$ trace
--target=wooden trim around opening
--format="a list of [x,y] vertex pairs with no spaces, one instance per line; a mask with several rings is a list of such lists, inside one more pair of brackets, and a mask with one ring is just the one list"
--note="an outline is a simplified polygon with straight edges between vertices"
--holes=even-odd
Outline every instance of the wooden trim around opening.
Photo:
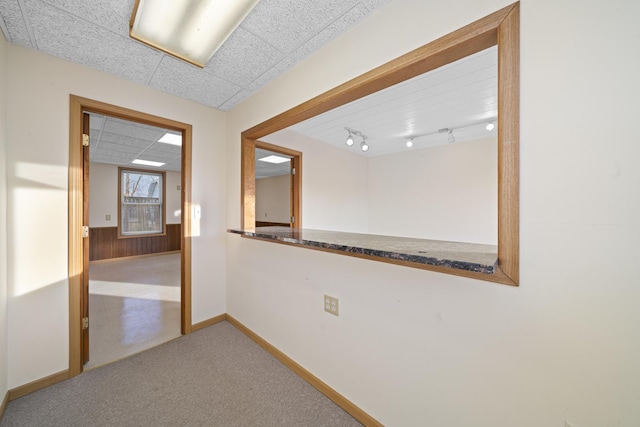
[[292,179],[293,185],[291,202],[293,206],[292,213],[295,219],[294,228],[302,228],[301,196],[302,192],[302,152],[257,140],[242,138],[241,161],[241,165],[243,181],[241,186],[242,195],[241,216],[243,229],[255,229],[256,225],[255,210],[255,193],[256,189],[255,180],[255,149],[258,148],[286,155],[291,156],[292,166],[296,172]]
[[[519,83],[519,1],[370,71],[241,133],[242,152],[241,169],[241,225],[245,231],[251,229],[255,223],[255,160],[250,154],[258,139],[358,99],[495,45],[498,47],[498,263],[495,276],[484,275],[479,279],[517,286],[519,282]],[[461,274],[453,269],[431,269],[448,274]],[[376,261],[387,262],[385,258],[375,258]]]
[[332,401],[339,406],[357,420],[366,426],[371,427],[382,427],[383,425],[357,406],[296,362],[230,315],[226,314],[226,320],[282,363]]
[[181,188],[182,224],[181,247],[181,331],[185,335],[191,332],[191,214],[191,182],[192,178],[191,161],[192,125],[74,95],[70,95],[69,114],[69,173],[68,206],[68,267],[69,289],[69,377],[75,376],[83,372],[81,347],[82,339],[81,316],[82,276],[89,273],[84,271],[82,247],[83,170],[82,161],[82,112],[91,112],[182,132],[183,138],[182,153]]

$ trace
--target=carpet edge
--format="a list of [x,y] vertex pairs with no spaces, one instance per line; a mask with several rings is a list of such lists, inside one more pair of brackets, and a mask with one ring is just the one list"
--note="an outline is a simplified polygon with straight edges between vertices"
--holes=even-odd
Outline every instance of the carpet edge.
[[366,426],[377,427],[384,427],[382,424],[321,380],[285,354],[236,319],[226,313],[226,320],[240,331],[259,345],[270,354],[303,379],[357,420]]

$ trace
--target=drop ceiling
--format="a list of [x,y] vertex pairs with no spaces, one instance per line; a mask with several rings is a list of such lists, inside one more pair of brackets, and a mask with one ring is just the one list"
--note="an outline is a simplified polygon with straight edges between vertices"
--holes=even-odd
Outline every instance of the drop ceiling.
[[8,42],[36,49],[44,53],[93,68],[225,111],[229,110],[298,62],[330,41],[390,0],[261,0],[253,10],[202,69],[147,46],[129,37],[129,23],[135,0],[0,0],[0,28]]
[[[87,66],[225,111],[232,108],[305,57],[369,15],[391,0],[261,0],[204,68],[200,68],[153,49],[128,37],[128,26],[134,0],[105,0],[88,2],[84,0],[0,0],[0,27],[9,42],[33,48],[45,53]],[[448,143],[449,134],[439,130],[451,128],[456,142],[495,137],[496,130],[489,134],[484,128],[486,123],[497,118],[497,48],[491,48],[294,126],[290,130],[361,155],[376,156],[406,150],[406,139],[414,137],[414,150]],[[165,130],[92,114],[91,127],[91,160],[97,162],[129,166],[135,157],[164,162],[166,170],[180,170],[180,147],[157,143]],[[359,138],[352,148],[343,144],[348,134],[344,127],[355,129],[366,135],[370,150],[364,154],[359,148]],[[270,173],[277,175],[284,165]]]
[[[93,113],[90,113],[90,158],[91,162],[143,169],[177,171],[181,171],[181,146],[163,143],[158,141],[169,131],[165,129]],[[135,159],[164,163],[161,167],[148,167],[132,164]]]

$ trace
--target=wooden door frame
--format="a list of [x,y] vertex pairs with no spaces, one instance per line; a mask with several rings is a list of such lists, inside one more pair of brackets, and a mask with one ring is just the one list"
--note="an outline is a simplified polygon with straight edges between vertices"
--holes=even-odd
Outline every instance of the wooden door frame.
[[[255,229],[256,224],[255,205],[256,196],[255,171],[255,149],[258,148],[285,155],[291,157],[291,165],[297,171],[292,177],[292,200],[290,197],[291,209],[291,214],[295,219],[295,224],[291,224],[293,228],[302,228],[301,196],[302,192],[302,152],[262,141],[251,139],[243,139],[241,153],[241,165],[243,181],[241,187],[241,200],[245,201],[251,199],[250,208],[243,201],[242,208],[242,222],[241,226],[243,230],[251,229]],[[252,179],[245,179],[245,176],[250,176]]]
[[69,317],[69,377],[75,376],[83,372],[82,355],[82,318],[81,305],[82,279],[87,272],[83,266],[82,218],[84,198],[83,194],[82,119],[82,112],[91,112],[179,131],[183,133],[181,180],[182,233],[181,240],[181,334],[189,334],[192,330],[191,275],[191,159],[192,125],[73,95],[70,95],[69,135],[68,242]]

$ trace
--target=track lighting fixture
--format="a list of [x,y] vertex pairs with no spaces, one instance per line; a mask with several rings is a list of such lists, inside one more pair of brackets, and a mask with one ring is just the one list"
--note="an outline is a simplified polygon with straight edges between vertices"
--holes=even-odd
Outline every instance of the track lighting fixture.
[[366,138],[368,137],[359,131],[347,127],[343,128],[348,131],[348,136],[345,142],[347,146],[353,146],[354,142],[354,136],[358,136],[358,137],[362,138],[362,142],[360,143],[360,147],[363,152],[364,152],[368,151],[369,147],[369,146],[366,142]]
[[[463,129],[476,126],[484,125],[487,131],[495,130],[496,122],[496,118],[490,118],[488,122],[486,121],[475,122],[467,124],[456,126],[441,128],[436,131],[418,134],[414,134],[406,139],[406,146],[410,148],[414,145],[416,138],[420,138],[438,134],[447,134],[447,143],[456,143],[456,138],[453,132],[456,130]],[[464,141],[464,135],[463,138]]]

